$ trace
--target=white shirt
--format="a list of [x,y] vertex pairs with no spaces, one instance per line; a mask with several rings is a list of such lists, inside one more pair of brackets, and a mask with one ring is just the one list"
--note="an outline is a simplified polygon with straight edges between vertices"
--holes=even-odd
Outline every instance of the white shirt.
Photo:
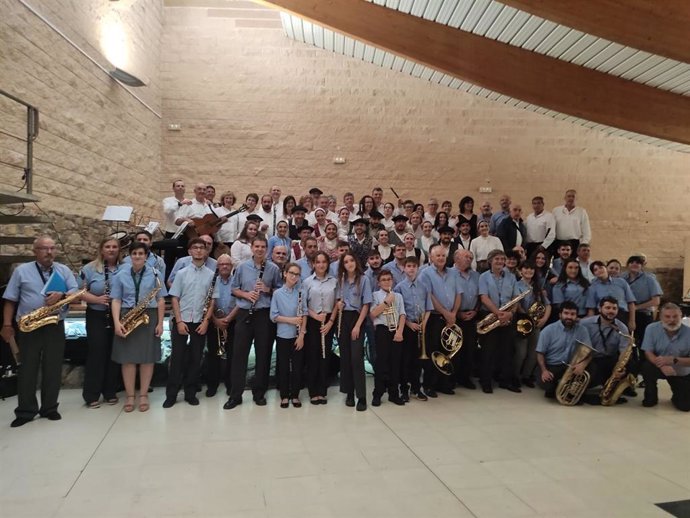
[[553,214],[547,211],[543,211],[538,215],[532,213],[528,215],[524,223],[526,228],[526,235],[525,239],[526,243],[542,243],[543,248],[547,248],[552,244],[556,237],[556,223]]
[[432,223],[432,225],[435,221],[435,218],[436,216],[425,212],[424,216],[423,221],[428,221]]
[[596,278],[593,273],[592,273],[590,268],[591,264],[591,261],[584,263],[578,257],[577,261],[580,267],[580,269],[583,275],[590,283]]
[[240,263],[248,259],[251,259],[252,257],[251,245],[247,243],[243,243],[238,240],[233,243],[231,250],[231,259],[233,267],[237,267]]
[[466,250],[470,250],[470,247],[472,239],[470,235],[468,235],[466,239],[460,233],[457,238],[456,242],[457,242],[458,246]]
[[472,268],[476,270],[476,262],[478,261],[487,260],[489,252],[495,249],[503,250],[503,246],[499,238],[490,235],[486,237],[479,236],[471,241],[470,246],[470,250],[473,254],[474,258],[472,264]]
[[[326,219],[331,221],[335,223],[339,221],[338,215],[330,211],[326,211]],[[307,215],[306,219],[311,227],[316,226],[316,218],[313,211]],[[359,216],[356,216],[355,219],[359,219]]]
[[[255,214],[262,218],[263,221],[259,222],[259,228],[262,229],[266,224],[268,227],[265,232],[266,237],[270,237],[274,235],[273,218],[273,211],[265,212],[262,207],[259,207]],[[276,224],[279,220],[279,218],[276,218]]]
[[190,205],[184,205],[178,209],[177,218],[199,218],[211,213],[211,209],[206,201],[200,202],[194,199]]
[[569,240],[574,239],[587,244],[591,243],[591,231],[588,214],[585,209],[579,207],[575,207],[570,211],[564,206],[559,206],[553,209],[553,214],[556,224],[556,239],[561,240]]
[[392,219],[392,215],[390,219],[383,218],[381,221],[387,231],[392,231],[394,227],[394,223]]
[[174,196],[163,199],[162,206],[164,217],[163,231],[175,233],[178,227],[175,225],[175,221],[177,218],[177,212],[180,207],[178,199]]

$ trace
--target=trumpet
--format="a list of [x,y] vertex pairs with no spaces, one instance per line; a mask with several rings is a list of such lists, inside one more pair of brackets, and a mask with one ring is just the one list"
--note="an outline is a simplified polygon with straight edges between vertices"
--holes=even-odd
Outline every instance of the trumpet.
[[[218,346],[216,353],[217,356],[223,359],[227,359],[226,347],[228,335],[228,330],[216,327],[217,334]],[[214,312],[214,316],[219,319],[223,319],[226,315],[222,309],[218,308]]]
[[420,356],[417,358],[420,360],[428,360],[429,358],[426,351],[425,330],[423,322],[424,322],[423,313],[422,314],[421,309],[417,304],[418,320],[419,329],[417,333],[418,347],[420,350]]
[[441,344],[443,349],[450,354],[445,354],[440,351],[436,351],[432,352],[432,361],[435,367],[443,374],[449,376],[453,374],[454,370],[452,362],[453,357],[457,354],[462,347],[463,343],[463,334],[461,329],[456,323],[451,326],[445,326],[441,333]]
[[[483,335],[492,331],[501,325],[498,318],[495,314],[491,313],[477,323],[477,333]],[[499,311],[508,311],[533,291],[531,288],[515,297],[499,308]]]
[[[386,326],[389,331],[393,332],[397,331],[398,325],[399,316],[397,311],[395,307],[395,303],[387,306],[382,313],[384,317]],[[389,290],[387,293],[388,294],[392,293]]]

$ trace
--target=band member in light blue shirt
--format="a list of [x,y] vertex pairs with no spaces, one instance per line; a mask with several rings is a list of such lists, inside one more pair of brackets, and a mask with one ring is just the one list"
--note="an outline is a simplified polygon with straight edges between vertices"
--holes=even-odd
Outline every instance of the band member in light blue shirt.
[[635,325],[636,323],[635,336],[638,343],[642,343],[646,327],[653,321],[653,313],[654,309],[659,307],[660,303],[660,297],[664,294],[655,276],[642,270],[647,259],[641,255],[633,255],[627,261],[627,271],[622,277],[629,285],[636,299],[635,308]]
[[597,278],[591,283],[587,296],[587,301],[588,315],[594,315],[598,307],[599,301],[606,296],[612,296],[618,300],[618,319],[626,323],[630,331],[634,333],[635,327],[635,297],[628,283],[623,278],[613,278],[609,277],[607,269],[603,262],[599,261],[593,261],[590,268],[592,272]]

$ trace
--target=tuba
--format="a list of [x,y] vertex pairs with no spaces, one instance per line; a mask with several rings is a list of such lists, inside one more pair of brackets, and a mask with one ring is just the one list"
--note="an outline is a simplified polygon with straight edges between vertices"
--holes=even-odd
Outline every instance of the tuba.
[[87,290],[83,289],[69,295],[51,306],[44,306],[33,311],[19,318],[19,329],[23,332],[31,332],[41,327],[51,324],[57,324],[59,320],[59,316],[57,313],[67,305],[79,299]]
[[590,380],[590,374],[585,370],[581,375],[575,375],[573,371],[575,365],[579,364],[588,360],[594,351],[590,346],[578,341],[574,354],[571,358],[566,371],[557,386],[556,393],[556,398],[559,403],[568,406],[572,406],[577,404],[587,388]]
[[615,329],[618,333],[628,339],[628,344],[625,350],[620,355],[618,360],[613,369],[612,374],[606,382],[600,394],[602,406],[614,406],[622,394],[629,387],[634,389],[636,382],[636,376],[630,373],[625,374],[627,366],[633,354],[636,346],[633,335],[626,335]]
[[448,354],[438,351],[432,352],[432,362],[437,369],[443,374],[449,376],[453,374],[454,370],[452,363],[452,359],[459,351],[462,347],[463,343],[463,334],[461,328],[456,324],[449,326],[445,326],[441,333],[441,346]]
[[140,302],[119,321],[124,329],[124,334],[125,338],[130,334],[138,327],[142,325],[148,325],[150,320],[148,315],[146,313],[147,306],[156,296],[162,286],[160,280],[156,274],[156,287],[150,291],[144,299]]
[[[477,323],[477,333],[483,335],[488,333],[500,326],[500,322],[498,318],[495,314],[491,313]],[[515,297],[499,308],[499,311],[508,311],[533,291],[531,288]]]
[[527,312],[527,318],[522,318],[517,321],[517,332],[524,337],[528,336],[533,332],[537,322],[545,315],[546,307],[543,303],[536,301],[529,308]]

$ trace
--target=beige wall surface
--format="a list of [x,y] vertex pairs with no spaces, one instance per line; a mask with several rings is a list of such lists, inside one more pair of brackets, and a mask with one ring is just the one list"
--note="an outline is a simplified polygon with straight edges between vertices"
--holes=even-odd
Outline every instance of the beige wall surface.
[[[106,205],[132,205],[140,215],[157,214],[160,170],[160,118],[152,112],[161,112],[161,87],[158,73],[163,12],[162,0],[124,0],[117,2],[98,0],[24,0],[102,66],[109,68],[108,61],[149,80],[149,86],[135,90],[142,104],[17,0],[0,0],[0,88],[38,107],[40,114],[40,134],[35,144],[34,169],[34,193],[40,198],[43,209],[92,218],[100,218]],[[13,104],[0,98],[0,127],[17,135],[25,132],[24,113]],[[0,134],[0,160],[21,165],[24,159],[25,145]],[[21,172],[0,165],[0,190],[17,190],[21,185]]]
[[[425,202],[433,195],[456,202],[467,193],[480,203],[486,196],[478,193],[479,186],[491,186],[494,206],[504,191],[528,209],[532,195],[544,195],[548,209],[560,204],[566,187],[578,189],[579,203],[589,211],[593,229],[593,255],[598,258],[625,257],[633,250],[647,253],[651,267],[681,267],[683,260],[683,238],[690,216],[684,206],[690,190],[690,156],[645,145],[497,103],[289,40],[280,28],[278,15],[244,2],[221,2],[212,9],[183,7],[189,0],[167,1],[165,10],[161,71],[164,125],[181,124],[179,133],[163,129],[161,198],[170,191],[170,182],[180,176],[190,186],[198,180],[213,183],[219,192],[229,188],[242,197],[250,191],[264,192],[275,182],[285,193],[302,194],[315,185],[340,197],[349,189],[361,196],[377,184],[386,188],[386,198],[391,200],[390,185],[402,196]],[[334,156],[346,157],[346,165],[334,165]]]

